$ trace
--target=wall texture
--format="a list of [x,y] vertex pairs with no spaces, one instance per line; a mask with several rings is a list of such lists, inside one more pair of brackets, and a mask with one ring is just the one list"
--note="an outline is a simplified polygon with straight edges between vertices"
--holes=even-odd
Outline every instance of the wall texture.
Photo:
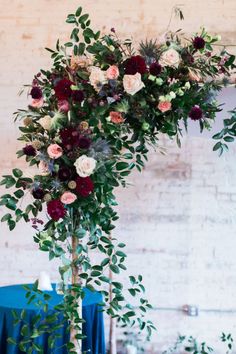
[[[128,263],[130,273],[143,273],[148,296],[155,307],[150,316],[159,328],[150,345],[154,353],[160,352],[176,338],[177,333],[196,335],[215,346],[221,331],[231,331],[236,336],[236,307],[235,300],[236,284],[235,239],[236,223],[235,213],[236,201],[236,185],[235,148],[220,159],[212,151],[212,142],[193,135],[184,139],[182,151],[178,149],[174,143],[168,143],[166,157],[154,151],[150,155],[150,160],[143,174],[135,173],[129,178],[133,185],[128,190],[120,190],[117,194],[120,204],[120,219],[115,235],[128,244]],[[0,171],[2,175],[15,166],[24,167],[23,162],[15,159],[17,128],[13,123],[11,117],[16,107],[24,107],[26,101],[25,97],[17,97],[17,93],[23,83],[30,83],[33,75],[40,67],[47,67],[50,63],[49,57],[43,48],[52,46],[58,37],[65,39],[70,28],[64,22],[65,16],[79,5],[77,0],[1,0],[0,27],[0,139],[1,143],[0,156]],[[136,39],[143,37],[156,37],[165,31],[172,7],[176,2],[172,0],[161,1],[155,0],[134,0],[104,1],[81,0],[80,2],[91,15],[95,27],[105,30],[115,27],[123,38],[131,35]],[[36,279],[40,271],[49,269],[53,279],[57,279],[54,263],[49,265],[46,255],[39,252],[32,241],[32,231],[29,226],[22,224],[18,229],[10,234],[4,225],[0,225],[0,285],[32,281]],[[173,21],[172,29],[182,27],[188,32],[194,31],[203,24],[214,33],[221,33],[223,43],[234,43],[236,36],[235,24],[236,16],[236,0],[218,0],[200,1],[183,0],[183,10],[186,18],[185,22]],[[188,317],[180,311],[183,304],[195,304],[202,309],[198,317]],[[223,349],[219,346],[219,352],[223,354]]]

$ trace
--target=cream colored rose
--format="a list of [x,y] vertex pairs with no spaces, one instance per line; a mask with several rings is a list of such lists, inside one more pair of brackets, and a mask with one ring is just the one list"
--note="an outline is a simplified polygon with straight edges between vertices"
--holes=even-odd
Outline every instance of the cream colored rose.
[[144,87],[145,87],[144,83],[142,82],[141,75],[140,73],[136,73],[135,75],[124,75],[123,82],[124,89],[128,94],[133,95],[139,91]]
[[169,66],[178,67],[179,63],[180,63],[180,57],[179,53],[175,50],[176,49],[170,48],[161,55],[159,62],[162,66]]
[[96,165],[96,160],[85,155],[83,155],[79,157],[74,164],[75,167],[77,172],[80,177],[87,177],[91,175],[95,169]]
[[106,73],[106,72],[101,70],[100,68],[93,66],[92,65],[89,78],[90,82],[90,83],[94,88],[97,92],[99,92],[101,88],[101,86],[105,84],[107,82]]
[[45,116],[39,119],[38,123],[43,127],[43,129],[50,131],[49,130],[51,129],[52,125],[52,118],[48,115]]

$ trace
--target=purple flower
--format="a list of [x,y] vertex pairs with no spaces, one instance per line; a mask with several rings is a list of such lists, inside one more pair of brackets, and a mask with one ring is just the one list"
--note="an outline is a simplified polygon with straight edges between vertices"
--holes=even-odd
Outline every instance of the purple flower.
[[39,87],[35,86],[31,89],[30,95],[31,95],[33,99],[38,99],[42,98],[42,91]]
[[84,136],[80,136],[78,143],[78,147],[82,149],[87,149],[89,148],[91,144],[91,141],[88,137]]
[[137,73],[143,74],[147,71],[145,59],[142,56],[138,55],[137,56],[133,56],[126,60],[124,64],[125,68],[125,74],[130,75],[134,75]]
[[34,147],[31,145],[27,145],[22,149],[24,154],[27,156],[34,156],[36,155],[36,151]]
[[162,66],[157,62],[155,62],[150,65],[150,69],[149,70],[151,75],[156,76],[160,75],[160,74],[162,70]]
[[193,41],[193,45],[196,50],[199,50],[204,48],[205,46],[205,40],[201,37],[198,36],[194,38]]
[[74,90],[76,91],[72,91],[72,97],[75,102],[82,102],[84,99],[84,94],[82,90]]
[[199,120],[203,117],[203,113],[202,110],[199,106],[195,105],[196,106],[192,107],[191,111],[189,112],[189,116],[191,119],[197,121],[195,120]]
[[65,167],[61,167],[58,172],[58,177],[60,180],[61,181],[65,181],[69,180],[71,176],[71,172],[69,168]]
[[32,194],[35,199],[39,199],[39,200],[43,199],[43,198],[45,194],[44,190],[42,188],[38,188],[34,190],[33,190]]

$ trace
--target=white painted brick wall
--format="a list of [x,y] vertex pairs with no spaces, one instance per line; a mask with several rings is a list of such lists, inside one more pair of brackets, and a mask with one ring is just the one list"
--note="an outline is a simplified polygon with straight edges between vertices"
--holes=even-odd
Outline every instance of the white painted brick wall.
[[[114,236],[127,243],[129,272],[136,274],[143,273],[148,296],[155,307],[181,308],[185,304],[195,304],[204,309],[236,309],[235,297],[236,287],[236,263],[235,259],[236,241],[236,184],[235,147],[227,154],[220,159],[212,151],[212,141],[191,136],[184,140],[181,151],[172,143],[163,142],[168,152],[166,156],[151,152],[150,159],[143,173],[134,172],[130,179],[133,184],[129,189],[117,191],[120,217]],[[49,58],[42,48],[52,46],[58,37],[65,39],[70,28],[63,24],[66,14],[72,11],[78,6],[78,2],[74,0],[67,2],[60,0],[1,0],[0,27],[0,42],[1,46],[0,59],[0,135],[1,139],[0,160],[0,174],[6,173],[15,166],[24,167],[23,161],[15,159],[15,152],[20,144],[16,140],[18,128],[12,124],[11,114],[19,107],[25,107],[26,97],[17,97],[17,93],[23,83],[29,83],[34,73],[40,68],[50,65]],[[133,38],[152,37],[163,32],[167,24],[171,7],[177,3],[172,0],[165,1],[139,0],[100,1],[82,0],[79,2],[91,13],[93,22],[99,28],[106,30],[114,26],[122,36],[127,36],[127,22]],[[14,283],[29,282],[35,280],[41,270],[50,270],[53,280],[57,281],[56,262],[49,263],[46,254],[38,251],[32,240],[33,232],[28,225],[22,224],[11,234],[4,225],[0,225],[0,285]],[[214,345],[222,330],[232,332],[236,336],[236,313],[203,312],[196,318],[187,317],[182,312],[155,310],[150,315],[158,328],[151,344],[153,352],[158,353],[168,344],[172,344],[178,333],[196,335]],[[197,1],[184,0],[185,23],[173,22],[173,28],[185,27],[187,33],[195,30],[202,24],[215,33],[222,33],[223,42],[234,43],[236,9],[235,0],[224,0]],[[219,354],[223,352],[219,345]]]

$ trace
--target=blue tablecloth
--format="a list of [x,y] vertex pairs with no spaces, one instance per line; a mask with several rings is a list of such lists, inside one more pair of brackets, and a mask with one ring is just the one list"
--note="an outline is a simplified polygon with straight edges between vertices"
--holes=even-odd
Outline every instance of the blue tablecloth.
[[[17,346],[8,343],[6,338],[12,337],[19,341],[21,337],[20,334],[22,324],[14,325],[13,323],[14,319],[11,310],[15,310],[19,315],[24,308],[26,311],[26,317],[27,325],[32,326],[32,319],[40,310],[33,304],[27,304],[27,300],[25,297],[26,292],[21,285],[14,285],[12,286],[0,287],[0,354],[17,354],[22,353]],[[92,292],[88,289],[84,289],[85,293],[82,309],[83,319],[86,321],[83,325],[83,333],[87,336],[83,343],[82,349],[87,353],[92,354],[105,354],[105,340],[104,331],[103,314],[97,304],[101,302],[102,298],[101,294],[97,292]],[[36,339],[35,338],[35,343],[43,345],[44,350],[44,354],[49,354],[53,353],[58,354],[66,354],[69,352],[64,347],[55,351],[55,348],[58,348],[69,341],[69,335],[66,329],[66,323],[65,326],[57,331],[62,336],[56,340],[53,352],[49,349],[47,344],[48,334],[45,334]],[[55,284],[53,285],[54,291],[46,292],[52,297],[49,303],[51,309],[63,301],[63,297],[55,292]]]

